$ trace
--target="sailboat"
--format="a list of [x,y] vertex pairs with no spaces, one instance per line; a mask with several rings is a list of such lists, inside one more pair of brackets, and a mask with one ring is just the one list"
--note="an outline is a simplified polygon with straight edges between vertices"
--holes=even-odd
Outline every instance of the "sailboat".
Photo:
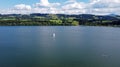
[[56,36],[54,32],[52,35],[54,38]]

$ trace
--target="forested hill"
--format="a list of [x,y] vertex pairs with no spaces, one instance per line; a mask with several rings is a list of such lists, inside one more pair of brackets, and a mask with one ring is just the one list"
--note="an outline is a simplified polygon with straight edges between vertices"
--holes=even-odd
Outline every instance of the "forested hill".
[[32,25],[39,26],[44,26],[59,25],[59,26],[66,25],[70,26],[72,25],[76,25],[74,26],[79,25],[88,25],[92,26],[90,25],[95,26],[120,26],[120,16],[118,15],[111,14],[109,15],[95,15],[87,14],[73,15],[57,14],[46,14],[34,13],[32,14],[3,14],[5,15],[0,14],[0,26],[34,26]]

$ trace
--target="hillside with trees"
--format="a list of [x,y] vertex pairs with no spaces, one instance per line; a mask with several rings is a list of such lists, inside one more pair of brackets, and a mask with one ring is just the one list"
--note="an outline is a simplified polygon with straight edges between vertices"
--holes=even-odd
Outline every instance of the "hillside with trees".
[[31,14],[27,15],[29,14],[25,15],[26,14],[9,14],[1,15],[0,13],[0,26],[76,26],[81,25],[96,26],[120,26],[120,16],[118,15],[113,15],[115,16],[111,15],[106,15],[102,16],[98,15],[84,14],[77,15],[73,15],[57,14],[44,14],[35,13]]

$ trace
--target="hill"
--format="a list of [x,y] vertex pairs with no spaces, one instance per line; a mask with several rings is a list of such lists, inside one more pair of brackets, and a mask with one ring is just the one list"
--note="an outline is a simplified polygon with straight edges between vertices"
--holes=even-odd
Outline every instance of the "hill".
[[100,15],[84,14],[75,15],[59,14],[45,14],[37,13],[33,13],[31,14],[6,14],[4,15],[0,14],[0,23],[1,27],[3,25],[10,25],[8,26],[15,25],[92,25],[97,26],[95,25],[104,26],[120,26],[120,16],[118,15],[111,14],[109,15]]

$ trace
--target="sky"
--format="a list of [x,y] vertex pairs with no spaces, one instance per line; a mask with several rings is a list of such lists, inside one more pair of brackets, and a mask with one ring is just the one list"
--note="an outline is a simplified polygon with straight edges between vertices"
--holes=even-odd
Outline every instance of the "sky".
[[94,14],[101,15],[116,14],[120,15],[120,0],[0,0],[0,14],[23,14],[38,13],[45,13],[60,14]]

